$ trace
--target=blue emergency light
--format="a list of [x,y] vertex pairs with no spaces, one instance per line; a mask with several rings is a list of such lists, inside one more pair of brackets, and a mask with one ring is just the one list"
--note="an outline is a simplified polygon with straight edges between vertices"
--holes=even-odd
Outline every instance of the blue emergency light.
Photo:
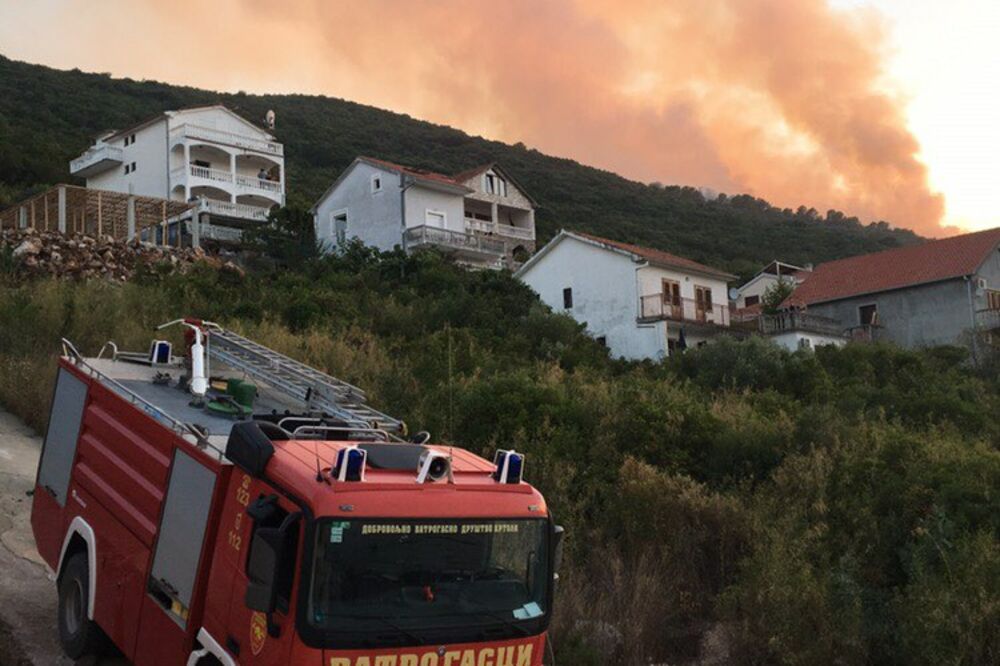
[[338,451],[336,463],[333,470],[334,477],[339,481],[348,481],[355,482],[364,480],[364,475],[367,457],[367,451],[354,446],[341,449]]
[[495,455],[494,463],[496,468],[493,477],[497,482],[505,484],[517,484],[521,482],[523,471],[524,456],[514,450],[498,450]]

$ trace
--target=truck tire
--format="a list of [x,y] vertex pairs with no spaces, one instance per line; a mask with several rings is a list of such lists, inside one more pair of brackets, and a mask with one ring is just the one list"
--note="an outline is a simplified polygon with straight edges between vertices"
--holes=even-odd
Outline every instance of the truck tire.
[[84,656],[101,654],[107,644],[105,634],[88,616],[89,590],[89,570],[87,554],[81,552],[73,555],[67,560],[58,582],[58,628],[61,647],[66,655],[74,660]]

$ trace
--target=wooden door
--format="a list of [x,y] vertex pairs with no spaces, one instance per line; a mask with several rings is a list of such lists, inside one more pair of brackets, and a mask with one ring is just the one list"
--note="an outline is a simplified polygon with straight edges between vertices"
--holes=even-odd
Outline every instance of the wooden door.
[[699,286],[695,286],[695,295],[696,317],[698,321],[706,321],[713,312],[712,294],[710,288]]
[[662,288],[663,310],[665,316],[676,319],[681,318],[681,311],[682,303],[680,293],[680,283],[672,280],[662,279]]

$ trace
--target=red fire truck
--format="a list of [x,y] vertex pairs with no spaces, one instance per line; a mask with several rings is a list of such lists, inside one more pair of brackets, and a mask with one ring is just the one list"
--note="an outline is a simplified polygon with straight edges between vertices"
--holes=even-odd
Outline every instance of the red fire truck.
[[368,406],[361,390],[209,322],[189,319],[171,323],[187,328],[183,352],[175,356],[170,341],[155,340],[148,353],[119,351],[111,342],[94,358],[85,358],[65,339],[34,496],[31,522],[39,551],[57,575],[59,637],[66,654],[75,658],[114,646],[137,666],[274,665],[357,666],[537,666],[543,663],[561,535],[540,493],[522,480],[523,455],[500,450],[492,462],[461,449],[428,444],[426,432],[408,438],[404,424]]

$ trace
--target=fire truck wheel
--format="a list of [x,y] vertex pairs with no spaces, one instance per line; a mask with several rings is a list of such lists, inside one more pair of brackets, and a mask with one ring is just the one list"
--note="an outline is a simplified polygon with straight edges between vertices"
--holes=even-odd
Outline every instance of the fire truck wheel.
[[87,555],[83,553],[76,553],[68,559],[58,582],[58,627],[61,646],[66,655],[73,659],[78,659],[86,655],[100,654],[106,646],[106,640],[102,631],[88,616],[89,584],[89,571]]

